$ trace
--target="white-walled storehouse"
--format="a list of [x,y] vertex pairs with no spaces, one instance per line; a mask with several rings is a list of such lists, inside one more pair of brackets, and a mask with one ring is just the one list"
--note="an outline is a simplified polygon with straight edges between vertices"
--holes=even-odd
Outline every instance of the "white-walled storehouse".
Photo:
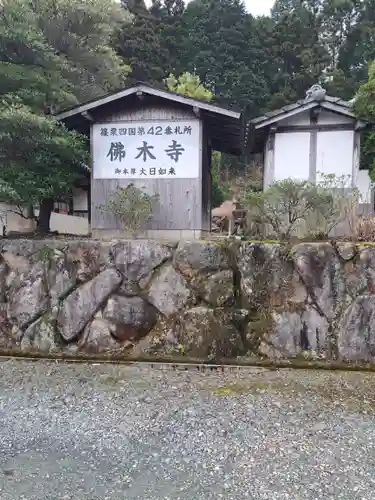
[[245,137],[245,146],[252,153],[264,152],[264,189],[275,182],[285,179],[319,181],[320,174],[334,174],[338,176],[350,176],[351,185],[359,189],[361,196],[361,204],[373,204],[373,200],[370,177],[367,170],[360,170],[360,131],[368,124],[357,119],[350,103],[338,98],[328,96],[323,88],[315,84],[306,94],[306,98],[297,102],[247,122]]

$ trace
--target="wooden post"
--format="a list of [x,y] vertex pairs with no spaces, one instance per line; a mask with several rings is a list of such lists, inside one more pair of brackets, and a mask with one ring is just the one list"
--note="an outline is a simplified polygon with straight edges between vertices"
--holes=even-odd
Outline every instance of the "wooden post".
[[266,188],[273,184],[275,180],[275,138],[277,130],[277,126],[271,126],[270,131],[266,146],[266,151],[265,158],[266,156],[266,161],[264,170],[263,183],[264,188]]
[[310,133],[309,156],[309,181],[315,183],[317,178],[317,151],[318,131],[316,127],[313,127],[318,124],[318,120],[320,108],[313,108],[310,113],[310,124],[311,128]]

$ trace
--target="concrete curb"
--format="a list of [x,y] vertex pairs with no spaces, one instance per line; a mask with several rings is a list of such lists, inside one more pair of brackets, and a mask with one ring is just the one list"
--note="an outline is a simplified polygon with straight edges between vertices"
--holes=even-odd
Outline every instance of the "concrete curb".
[[128,358],[124,357],[120,358],[100,356],[62,356],[52,355],[30,354],[0,351],[0,361],[14,360],[34,362],[39,361],[46,361],[58,363],[87,364],[106,364],[150,366],[152,368],[158,368],[180,370],[216,370],[220,371],[229,370],[237,370],[257,367],[272,370],[286,369],[305,370],[342,371],[375,372],[375,365],[368,363],[357,363],[331,362],[316,361],[296,359],[292,360],[274,361],[258,359],[232,359],[211,361],[188,358],[166,358],[148,357]]

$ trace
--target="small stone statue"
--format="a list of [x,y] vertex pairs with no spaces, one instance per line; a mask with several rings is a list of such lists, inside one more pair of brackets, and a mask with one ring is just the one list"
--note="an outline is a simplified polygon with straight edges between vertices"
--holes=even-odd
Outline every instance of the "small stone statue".
[[315,83],[306,93],[306,99],[311,99],[317,101],[323,101],[325,98],[326,94],[326,90],[321,87],[320,85],[316,84]]

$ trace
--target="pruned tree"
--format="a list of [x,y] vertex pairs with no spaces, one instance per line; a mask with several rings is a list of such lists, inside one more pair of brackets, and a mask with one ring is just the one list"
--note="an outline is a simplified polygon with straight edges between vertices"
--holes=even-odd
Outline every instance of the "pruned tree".
[[265,236],[275,237],[282,240],[288,240],[294,235],[299,225],[309,217],[313,211],[319,211],[329,200],[329,194],[321,191],[314,185],[306,181],[300,182],[296,182],[291,179],[287,179],[276,183],[264,190],[256,192],[252,191],[245,193],[243,200],[243,204],[248,208],[248,226],[255,226],[259,228],[261,233]]
[[[68,195],[74,182],[79,176],[87,162],[88,150],[85,138],[67,129],[51,117],[36,114],[29,108],[21,104],[10,103],[0,106],[0,197],[1,201],[16,207],[15,211],[24,218],[35,218],[40,232],[48,232],[50,217],[56,197]],[[32,208],[38,207],[40,216],[36,217]]]
[[0,151],[1,156],[0,183],[5,188],[0,190],[0,200],[22,208],[21,212],[27,216],[33,213],[32,207],[37,206],[40,210],[37,222],[39,231],[49,231],[49,224],[54,198],[64,195],[68,196],[78,176],[82,174],[81,166],[85,161],[88,149],[85,138],[67,130],[53,119],[51,113],[122,87],[129,69],[110,46],[111,34],[117,18],[119,23],[123,15],[120,8],[111,0],[81,0],[2,0],[0,10]]
[[346,176],[340,176],[319,174],[319,179],[316,184],[308,181],[296,181],[289,179],[277,182],[260,192],[249,191],[244,195],[243,202],[248,209],[247,224],[250,231],[256,228],[258,233],[265,237],[272,237],[282,240],[288,240],[292,237],[308,237],[312,239],[325,239],[329,238],[331,231],[343,222],[347,223],[354,236],[356,228],[356,210],[359,200],[358,190],[351,188],[351,179]]

